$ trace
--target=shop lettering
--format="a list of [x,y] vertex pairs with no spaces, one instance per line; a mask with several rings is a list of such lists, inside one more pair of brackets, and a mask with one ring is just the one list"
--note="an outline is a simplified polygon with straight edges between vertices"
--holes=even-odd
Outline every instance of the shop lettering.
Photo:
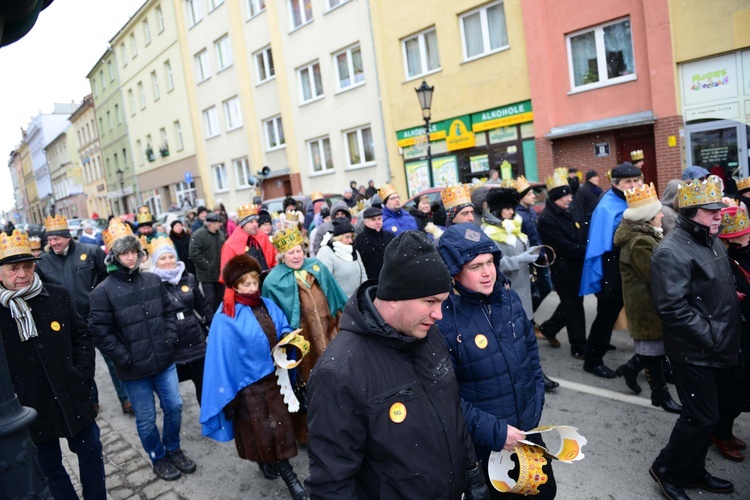
[[523,113],[527,112],[524,104],[519,104],[517,105],[512,105],[507,107],[501,108],[496,109],[488,112],[483,112],[481,116],[481,121],[487,121]]
[[693,75],[690,89],[696,91],[727,85],[729,84],[729,77],[726,70],[721,70],[713,71],[702,74]]

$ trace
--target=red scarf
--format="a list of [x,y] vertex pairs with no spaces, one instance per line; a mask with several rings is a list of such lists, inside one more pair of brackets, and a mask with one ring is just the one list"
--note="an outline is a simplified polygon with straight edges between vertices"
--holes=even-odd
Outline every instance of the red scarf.
[[223,311],[228,317],[235,318],[235,302],[252,307],[259,306],[262,302],[259,290],[252,294],[244,294],[238,293],[231,287],[227,287],[225,290],[223,304]]

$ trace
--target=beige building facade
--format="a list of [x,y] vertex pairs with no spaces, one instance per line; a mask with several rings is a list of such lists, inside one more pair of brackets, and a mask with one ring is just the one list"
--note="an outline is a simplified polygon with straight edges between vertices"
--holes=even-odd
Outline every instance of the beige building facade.
[[104,172],[99,139],[99,125],[96,118],[92,96],[87,94],[80,107],[71,114],[70,119],[73,127],[77,145],[76,150],[80,164],[83,189],[89,216],[96,214],[100,217],[105,217],[110,213],[107,192],[107,187]]

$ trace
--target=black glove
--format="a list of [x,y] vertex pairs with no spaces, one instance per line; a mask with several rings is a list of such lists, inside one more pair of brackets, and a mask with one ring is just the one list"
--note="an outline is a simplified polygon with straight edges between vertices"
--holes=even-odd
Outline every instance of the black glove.
[[466,500],[482,500],[490,498],[488,488],[485,482],[485,478],[482,470],[477,463],[473,468],[467,470],[467,476],[468,482],[464,498]]

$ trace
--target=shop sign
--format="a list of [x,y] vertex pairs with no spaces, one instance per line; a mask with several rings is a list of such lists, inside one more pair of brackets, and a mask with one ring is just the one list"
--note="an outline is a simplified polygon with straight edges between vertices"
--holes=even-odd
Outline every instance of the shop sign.
[[421,161],[409,162],[405,165],[407,185],[410,197],[430,187],[430,176],[428,163],[425,159]]
[[595,143],[594,147],[595,157],[605,157],[610,156],[610,146],[608,142],[603,142],[601,143]]
[[483,155],[471,156],[470,159],[470,167],[471,173],[480,173],[485,172],[489,170],[489,160],[487,154],[481,154]]
[[446,187],[446,186],[458,184],[458,169],[456,156],[447,156],[447,157],[432,158],[432,171],[434,182],[434,187]]
[[518,139],[518,132],[516,126],[510,126],[489,130],[489,139],[490,143],[499,143],[503,142],[514,141]]
[[451,121],[446,138],[446,145],[448,150],[452,151],[474,147],[476,144],[476,138],[474,134],[470,129],[470,117],[468,115],[454,119]]
[[681,83],[685,104],[689,106],[738,97],[738,83],[737,56],[733,53],[689,63],[682,65]]
[[533,121],[533,113],[530,99],[522,102],[496,108],[471,115],[472,129],[475,132],[484,131],[526,122]]
[[[414,146],[418,138],[425,135],[425,126],[419,126],[397,132],[397,145],[401,147]],[[445,120],[440,122],[435,122],[430,124],[430,142],[446,139],[446,124]]]
[[733,103],[728,103],[685,110],[685,120],[689,122],[690,121],[706,119],[738,119],[740,116],[740,108],[739,103],[735,102]]

